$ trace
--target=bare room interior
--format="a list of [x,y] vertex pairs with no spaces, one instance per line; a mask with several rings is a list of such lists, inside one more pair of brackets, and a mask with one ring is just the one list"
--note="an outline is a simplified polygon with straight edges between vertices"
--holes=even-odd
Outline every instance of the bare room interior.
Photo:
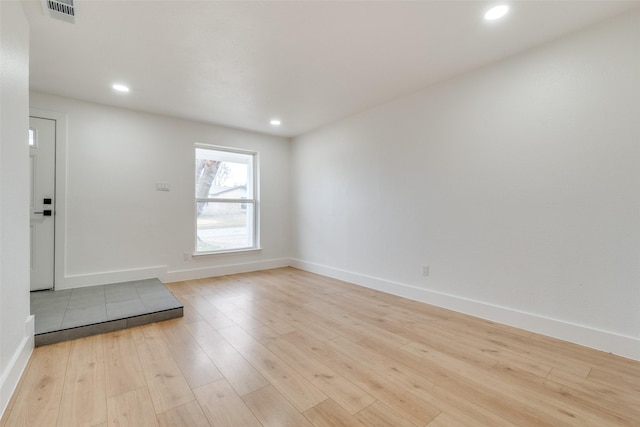
[[587,426],[640,425],[640,1],[220,1],[2,0],[0,8],[0,427],[35,426]]

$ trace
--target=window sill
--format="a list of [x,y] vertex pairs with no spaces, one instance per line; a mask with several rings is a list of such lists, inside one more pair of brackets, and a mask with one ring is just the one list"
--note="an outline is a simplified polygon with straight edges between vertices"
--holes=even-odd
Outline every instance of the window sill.
[[214,256],[225,255],[230,255],[250,253],[257,253],[263,250],[260,248],[248,248],[246,249],[242,249],[222,251],[202,252],[196,252],[192,254],[192,258],[197,258]]

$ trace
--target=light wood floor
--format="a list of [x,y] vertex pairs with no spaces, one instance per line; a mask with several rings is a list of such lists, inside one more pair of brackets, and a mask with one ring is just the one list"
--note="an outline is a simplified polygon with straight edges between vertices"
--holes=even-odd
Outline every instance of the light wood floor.
[[37,348],[1,423],[1,427],[28,426],[190,426],[394,426],[628,426],[640,426],[640,363],[526,332],[285,267],[275,270],[169,284],[169,289],[185,304],[185,317],[151,325]]

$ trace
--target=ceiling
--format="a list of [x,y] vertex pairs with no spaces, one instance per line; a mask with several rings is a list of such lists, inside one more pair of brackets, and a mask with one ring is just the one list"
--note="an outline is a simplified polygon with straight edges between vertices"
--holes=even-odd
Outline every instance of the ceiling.
[[[31,27],[30,80],[31,89],[94,102],[289,137],[304,133],[323,125],[562,36],[589,25],[640,6],[640,1],[506,1],[511,7],[509,14],[500,21],[488,22],[481,19],[485,11],[496,2],[472,1],[125,1],[76,0],[76,24],[71,24],[43,16],[41,1],[22,0]],[[131,87],[129,94],[116,93],[110,86],[118,81]],[[278,128],[268,123],[273,117],[283,120]]]

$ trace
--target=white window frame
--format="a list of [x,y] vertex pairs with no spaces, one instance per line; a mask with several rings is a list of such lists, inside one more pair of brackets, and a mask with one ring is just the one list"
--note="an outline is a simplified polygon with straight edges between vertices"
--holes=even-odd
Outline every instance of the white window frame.
[[[201,149],[238,154],[248,155],[252,157],[251,174],[251,184],[253,187],[253,197],[237,199],[231,198],[198,198],[195,194],[195,189],[197,182],[195,176],[192,188],[194,189],[194,249],[193,256],[224,254],[242,252],[260,251],[259,212],[259,173],[258,152],[234,148],[200,143],[196,143],[194,149],[194,162],[191,164],[195,164],[197,149]],[[246,204],[248,210],[253,205],[253,220],[251,225],[253,234],[252,239],[253,245],[242,248],[224,249],[212,251],[198,251],[198,221],[197,205],[202,202],[206,203],[210,202],[217,203],[241,203]]]

